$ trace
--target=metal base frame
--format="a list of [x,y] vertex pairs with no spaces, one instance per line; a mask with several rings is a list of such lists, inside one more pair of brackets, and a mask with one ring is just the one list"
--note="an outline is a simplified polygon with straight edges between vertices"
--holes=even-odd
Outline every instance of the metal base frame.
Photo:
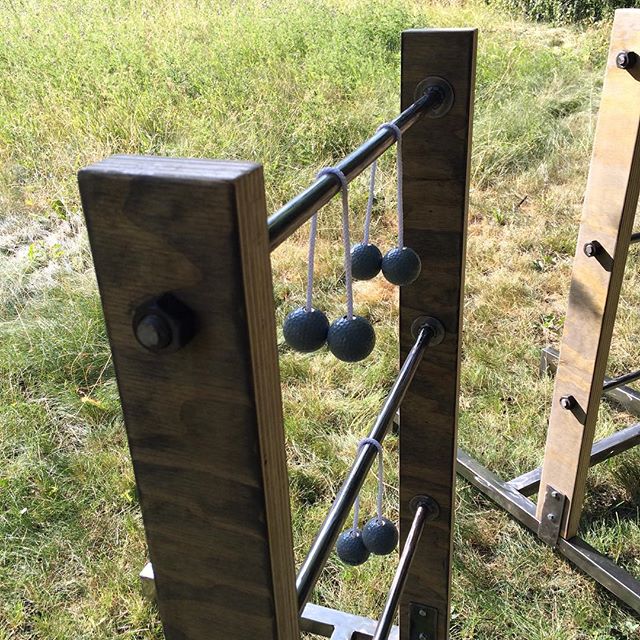
[[[557,538],[555,547],[557,551],[640,615],[640,582],[620,567],[577,536],[568,540],[561,537]],[[536,505],[513,486],[512,482],[504,482],[459,447],[457,457],[457,472],[474,486],[504,509],[519,522],[538,535],[540,524],[536,517]]]

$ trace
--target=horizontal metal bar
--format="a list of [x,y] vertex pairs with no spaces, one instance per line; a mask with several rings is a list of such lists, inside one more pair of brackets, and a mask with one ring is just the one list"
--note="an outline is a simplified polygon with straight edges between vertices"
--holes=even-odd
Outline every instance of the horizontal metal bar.
[[[372,638],[377,622],[371,619],[308,603],[301,616],[300,623],[301,629],[306,632],[337,640],[363,640]],[[398,627],[394,626],[389,635],[389,640],[399,640],[399,632]]]
[[[594,466],[606,460],[632,448],[640,443],[640,423],[630,426],[600,440],[593,444],[590,459],[590,466]],[[539,467],[510,480],[507,484],[518,491],[525,496],[529,496],[537,493],[540,481],[542,468]]]
[[627,373],[612,379],[606,380],[603,386],[603,391],[607,391],[615,389],[620,387],[628,383],[633,382],[640,379],[640,370],[635,371]]
[[[269,239],[271,252],[275,249],[318,210],[340,191],[340,184],[335,176],[325,175],[314,181],[312,185],[296,196],[268,218]],[[384,129],[377,132],[357,149],[335,166],[343,173],[349,182],[359,175],[391,146],[396,142],[393,132],[388,129]],[[437,86],[427,88],[424,95],[391,122],[404,133],[424,115],[430,110],[435,109],[441,105],[444,99],[443,91]]]
[[[640,393],[631,387],[625,386],[603,389],[604,395],[609,399],[614,401],[618,404],[625,410],[634,415],[640,417]],[[552,372],[553,373],[557,370],[558,356],[558,351],[551,347],[545,347],[541,353],[541,361],[540,368],[542,373]],[[605,384],[612,380],[611,378],[605,378]]]
[[387,640],[393,627],[393,623],[402,593],[408,577],[410,567],[423,531],[426,520],[430,513],[426,506],[420,504],[416,510],[411,527],[404,545],[397,569],[393,579],[385,605],[374,634],[373,640]]
[[[297,575],[296,586],[300,613],[308,601],[352,506],[360,490],[376,456],[377,450],[373,445],[366,445],[361,448],[349,473],[342,485]],[[422,359],[426,348],[433,336],[433,330],[428,326],[420,330],[414,345],[406,358],[368,437],[382,443]]]
[[[559,537],[556,550],[639,614],[640,612],[640,582],[623,569],[578,537],[567,540]],[[534,503],[503,481],[460,448],[458,451],[458,473],[509,513],[522,524],[537,534],[539,523],[535,516],[535,507]]]
[[535,504],[483,466],[462,449],[458,447],[457,456],[457,473],[463,477],[509,513],[520,522],[533,531],[537,531],[538,526]]

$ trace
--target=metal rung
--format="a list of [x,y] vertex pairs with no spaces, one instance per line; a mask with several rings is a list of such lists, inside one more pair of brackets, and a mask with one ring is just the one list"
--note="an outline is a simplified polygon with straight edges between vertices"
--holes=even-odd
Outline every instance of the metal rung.
[[[640,423],[629,426],[624,429],[604,438],[593,444],[590,459],[590,466],[594,466],[606,460],[632,448],[640,443]],[[537,493],[543,468],[539,467],[510,480],[507,484],[521,493],[525,496],[530,496]]]

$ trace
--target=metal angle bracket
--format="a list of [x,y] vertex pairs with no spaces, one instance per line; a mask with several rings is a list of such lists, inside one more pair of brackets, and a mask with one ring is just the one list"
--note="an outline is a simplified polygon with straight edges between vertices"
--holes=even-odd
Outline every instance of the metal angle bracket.
[[550,486],[547,486],[544,498],[542,516],[537,532],[539,539],[552,547],[556,547],[558,541],[561,523],[565,507],[567,501],[566,496],[561,493]]
[[438,609],[417,603],[410,603],[409,610],[409,640],[438,640],[437,634]]

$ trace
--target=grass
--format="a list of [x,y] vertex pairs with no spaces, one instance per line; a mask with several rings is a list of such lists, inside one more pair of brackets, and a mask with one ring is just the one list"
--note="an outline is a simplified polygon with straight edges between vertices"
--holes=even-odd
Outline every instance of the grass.
[[[414,26],[479,26],[480,37],[466,294],[460,437],[464,446],[506,478],[541,462],[552,383],[536,374],[540,346],[559,343],[610,25],[558,28],[522,21],[481,3],[428,3],[374,0],[243,3],[184,0],[11,0],[0,11],[0,430],[0,639],[162,638],[158,614],[141,596],[136,576],[145,559],[145,544],[113,372],[83,226],[74,173],[81,167],[114,152],[242,158],[264,162],[270,211],[308,184],[318,169],[341,158],[398,110],[399,31]],[[640,633],[638,621],[593,583],[566,564],[461,480],[458,486],[452,638],[458,639],[632,639]],[[356,306],[375,322],[379,344],[364,364],[342,365],[326,354],[300,356],[280,345],[296,558],[299,563],[397,369],[396,292],[379,280],[357,285]],[[639,453],[629,452],[592,470],[582,535],[640,577]],[[332,558],[314,597],[319,602],[376,618],[393,571],[393,562],[377,559],[354,570]],[[321,214],[316,301],[334,318],[344,306],[338,236],[339,204],[331,203]],[[638,360],[638,260],[631,255],[610,363],[612,374],[631,369]],[[303,299],[306,232],[300,232],[272,257],[278,321]],[[383,158],[373,235],[382,248],[394,239],[393,157]],[[598,428],[599,437],[627,424],[632,419],[604,403]],[[356,238],[361,227],[367,191],[364,178],[351,188]],[[396,517],[397,469],[389,464],[386,511]],[[373,512],[374,478],[364,489],[363,513]],[[389,460],[395,460],[397,440],[388,440]]]

